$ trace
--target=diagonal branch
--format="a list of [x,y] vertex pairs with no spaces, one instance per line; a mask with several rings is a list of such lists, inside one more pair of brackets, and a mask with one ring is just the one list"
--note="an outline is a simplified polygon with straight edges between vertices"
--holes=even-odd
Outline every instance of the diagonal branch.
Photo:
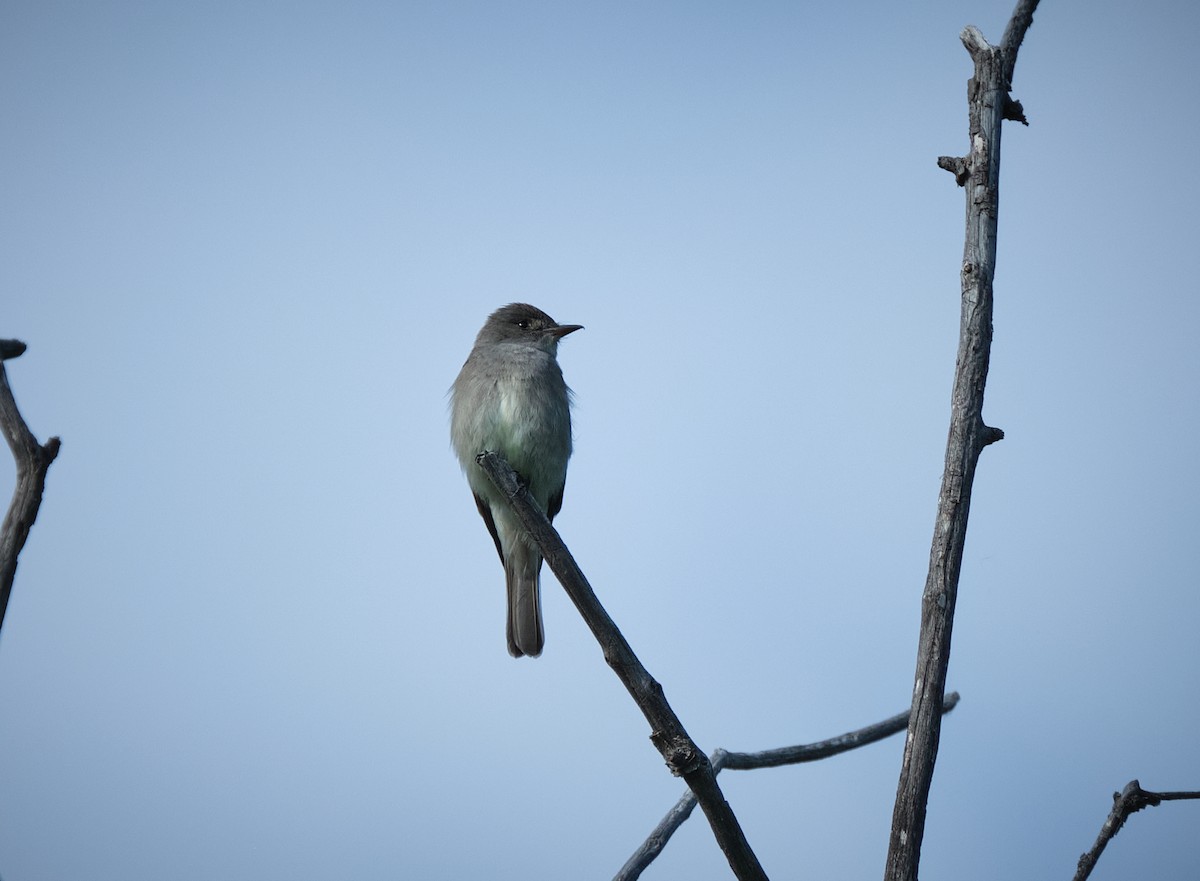
[[966,194],[966,233],[962,266],[960,335],[951,405],[951,420],[927,578],[922,597],[921,621],[912,708],[897,791],[885,873],[885,881],[916,881],[929,796],[940,737],[941,711],[950,654],[952,628],[975,471],[982,448],[1004,437],[1002,432],[983,423],[982,410],[990,356],[998,210],[1001,125],[1004,118],[1024,119],[1023,111],[1008,95],[1017,52],[1037,5],[1037,0],[1019,0],[1000,47],[990,46],[979,30],[969,25],[960,36],[974,63],[974,75],[968,84],[970,154],[960,162],[943,156],[937,164],[953,172]]
[[60,439],[54,436],[44,445],[40,445],[22,418],[7,380],[3,360],[19,357],[25,350],[25,344],[16,340],[0,340],[0,428],[12,451],[16,466],[16,485],[11,503],[0,530],[0,627],[2,625],[14,581],[18,558],[36,518],[44,490],[46,475],[50,464],[57,456],[60,446]]
[[[787,765],[819,760],[876,742],[904,730],[907,726],[911,711],[906,711],[878,723],[819,742],[748,753],[716,750],[710,759],[715,774],[724,769],[746,770]],[[696,804],[696,797],[689,791],[683,795],[614,877],[613,881],[635,881],[662,851],[674,833],[690,816]],[[951,711],[959,702],[959,695],[955,692],[947,696],[943,706],[943,714]]]
[[1171,792],[1157,793],[1141,789],[1139,781],[1135,779],[1126,785],[1122,792],[1113,794],[1114,806],[1102,826],[1101,831],[1093,847],[1080,858],[1074,881],[1085,881],[1090,875],[1097,861],[1109,842],[1120,830],[1130,815],[1146,807],[1158,806],[1161,802],[1171,800],[1200,799],[1200,792]]
[[707,757],[692,740],[665,698],[661,685],[648,673],[602,605],[558,534],[541,511],[530,499],[511,468],[502,456],[485,450],[475,460],[504,494],[601,646],[606,661],[622,681],[651,726],[651,740],[661,753],[672,773],[683,778],[696,797],[711,825],[716,839],[739,881],[766,881],[766,875],[749,845],[737,819],[716,782],[715,774]]

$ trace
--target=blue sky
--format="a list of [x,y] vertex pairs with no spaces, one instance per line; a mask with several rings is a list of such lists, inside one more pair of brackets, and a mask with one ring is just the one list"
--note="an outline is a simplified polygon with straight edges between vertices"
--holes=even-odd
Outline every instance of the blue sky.
[[[888,717],[908,704],[957,337],[963,196],[935,157],[966,152],[966,23],[997,42],[1012,7],[993,3],[732,4],[50,3],[0,4],[0,332],[31,347],[7,372],[33,431],[64,438],[0,636],[0,875],[6,880],[609,878],[679,795],[639,716],[551,575],[544,576],[547,651],[534,662],[505,654],[503,576],[448,443],[446,393],[487,313],[520,299],[587,329],[563,341],[559,359],[577,396],[575,449],[559,528],[599,595],[702,748],[752,750],[817,740]],[[946,722],[928,820],[923,878],[1068,878],[1124,782],[1159,790],[1200,788],[1197,400],[1200,299],[1192,273],[1200,174],[1190,156],[1199,133],[1191,61],[1200,14],[1194,4],[1046,1],[1020,55],[1014,89],[1033,125],[1004,129],[994,349],[984,417],[1008,436],[983,454],[976,483],[948,684],[963,700]],[[811,766],[722,774],[721,783],[771,877],[879,877],[902,748],[896,739]],[[1134,816],[1092,877],[1193,879],[1200,864],[1200,803],[1172,803]],[[705,823],[693,817],[646,878],[728,878]]]

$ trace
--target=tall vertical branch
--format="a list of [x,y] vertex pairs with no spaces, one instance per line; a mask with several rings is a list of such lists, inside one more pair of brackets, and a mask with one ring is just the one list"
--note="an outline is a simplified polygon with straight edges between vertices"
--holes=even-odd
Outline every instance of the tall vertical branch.
[[0,428],[12,451],[16,466],[16,484],[13,497],[0,530],[0,627],[3,622],[15,577],[18,556],[26,541],[39,510],[49,465],[59,453],[60,441],[56,436],[43,445],[38,442],[22,418],[7,380],[3,361],[18,357],[25,351],[25,344],[16,340],[0,340]]
[[966,234],[962,267],[960,336],[952,395],[950,426],[926,584],[922,596],[921,622],[913,699],[895,804],[885,875],[886,881],[916,881],[929,794],[938,749],[953,622],[975,470],[982,448],[1002,438],[1004,433],[983,423],[982,412],[992,337],[993,290],[998,214],[1001,127],[1003,119],[1024,120],[1022,107],[1008,96],[1017,54],[1038,0],[1020,0],[999,47],[990,45],[976,27],[967,26],[960,38],[974,61],[974,75],[968,85],[970,152],[965,158],[939,158],[938,165],[953,172],[966,195]]

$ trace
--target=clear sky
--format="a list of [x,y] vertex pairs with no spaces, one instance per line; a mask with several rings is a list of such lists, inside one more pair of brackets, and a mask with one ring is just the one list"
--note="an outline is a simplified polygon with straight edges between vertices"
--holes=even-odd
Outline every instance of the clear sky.
[[[564,340],[559,358],[576,395],[576,448],[558,527],[609,610],[703,749],[753,750],[823,739],[907,708],[958,333],[963,194],[935,157],[966,152],[967,23],[998,42],[1011,0],[908,3],[12,2],[0,6],[0,334],[30,344],[7,372],[33,431],[63,438],[0,637],[0,875],[6,881],[610,878],[682,791],[647,738],[648,729],[552,576],[544,575],[547,649],[538,661],[506,655],[502,572],[448,443],[447,391],[487,313],[520,299],[587,329]],[[944,727],[924,850],[923,879],[1067,879],[1127,780],[1158,790],[1200,788],[1200,466],[1197,462],[1200,294],[1194,271],[1200,180],[1194,2],[1045,0],[1019,58],[1014,89],[1033,125],[1005,127],[993,362],[984,417],[1008,436],[984,453],[977,477],[948,683],[963,699]],[[898,738],[818,764],[720,776],[771,878],[880,878],[902,746]],[[1107,851],[1094,878],[1193,881],[1200,872],[1200,803],[1173,803],[1135,815]],[[669,845],[648,879],[730,877],[699,815]]]

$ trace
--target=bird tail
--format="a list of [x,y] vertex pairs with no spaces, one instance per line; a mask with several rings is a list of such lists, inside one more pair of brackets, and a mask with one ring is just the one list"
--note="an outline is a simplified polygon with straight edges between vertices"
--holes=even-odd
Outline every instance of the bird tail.
[[540,601],[539,578],[542,559],[536,547],[532,547],[520,540],[513,542],[505,559],[505,566],[508,602],[507,632],[508,650],[513,657],[529,656],[535,657],[541,654],[544,644],[544,635]]

